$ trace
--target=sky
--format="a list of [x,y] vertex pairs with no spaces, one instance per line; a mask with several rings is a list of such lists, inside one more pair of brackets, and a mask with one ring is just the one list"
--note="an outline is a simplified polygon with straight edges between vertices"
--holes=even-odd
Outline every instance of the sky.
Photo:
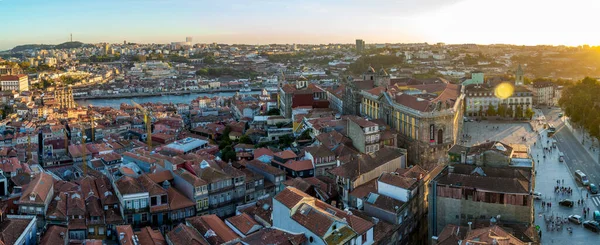
[[295,43],[308,44],[331,43],[354,43],[355,39],[362,39],[367,43],[400,43],[427,42],[494,44],[499,43],[525,45],[549,44],[554,45],[600,45],[599,17],[600,0],[368,0],[161,0],[0,0],[0,51],[22,44],[57,44],[67,41],[72,32],[74,40],[89,43],[111,42],[162,43],[185,41],[185,37],[192,36],[194,43],[266,44],[271,43]]

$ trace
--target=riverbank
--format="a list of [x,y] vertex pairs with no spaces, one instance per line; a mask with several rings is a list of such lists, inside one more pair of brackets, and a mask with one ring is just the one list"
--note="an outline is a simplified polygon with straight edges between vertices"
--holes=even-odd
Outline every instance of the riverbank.
[[[164,92],[148,93],[131,93],[109,94],[104,95],[82,96],[74,96],[74,100],[84,100],[107,99],[131,98],[148,97],[157,97],[169,95],[178,95],[201,94],[207,94],[230,93],[234,93],[239,91],[239,89],[219,89],[217,90],[197,90],[175,91]],[[257,92],[262,91],[262,88],[252,88],[251,90],[252,92],[242,92],[242,93],[257,94],[253,92]]]
[[[90,105],[100,107],[107,107],[119,108],[122,103],[132,104],[131,103],[132,100],[140,104],[149,102],[154,103],[160,102],[165,103],[184,103],[189,104],[193,100],[199,97],[230,97],[234,96],[236,92],[220,92],[216,93],[198,93],[176,94],[157,95],[147,96],[130,97],[110,98],[79,99],[75,99],[75,102],[80,106],[86,106]],[[250,92],[244,92],[243,94],[251,95],[260,93],[260,91],[254,91]]]

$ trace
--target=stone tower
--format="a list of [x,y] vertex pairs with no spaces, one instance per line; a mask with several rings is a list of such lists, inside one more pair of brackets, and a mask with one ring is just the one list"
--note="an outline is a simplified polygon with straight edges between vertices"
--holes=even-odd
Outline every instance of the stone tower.
[[515,85],[524,85],[524,73],[522,68],[520,64],[519,65],[515,74],[516,79],[515,81]]
[[383,66],[375,76],[375,86],[388,87],[390,84],[391,77],[390,76],[385,70]]

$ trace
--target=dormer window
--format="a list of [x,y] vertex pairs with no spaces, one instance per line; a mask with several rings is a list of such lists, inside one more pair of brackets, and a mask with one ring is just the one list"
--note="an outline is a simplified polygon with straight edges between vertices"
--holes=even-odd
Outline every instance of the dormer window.
[[35,193],[32,193],[29,195],[30,201],[35,201],[36,197]]

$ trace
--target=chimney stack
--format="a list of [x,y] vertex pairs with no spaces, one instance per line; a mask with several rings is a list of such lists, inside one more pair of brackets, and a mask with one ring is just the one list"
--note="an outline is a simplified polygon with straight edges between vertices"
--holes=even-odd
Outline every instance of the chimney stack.
[[468,224],[468,231],[469,233],[472,229],[472,222],[469,221]]

